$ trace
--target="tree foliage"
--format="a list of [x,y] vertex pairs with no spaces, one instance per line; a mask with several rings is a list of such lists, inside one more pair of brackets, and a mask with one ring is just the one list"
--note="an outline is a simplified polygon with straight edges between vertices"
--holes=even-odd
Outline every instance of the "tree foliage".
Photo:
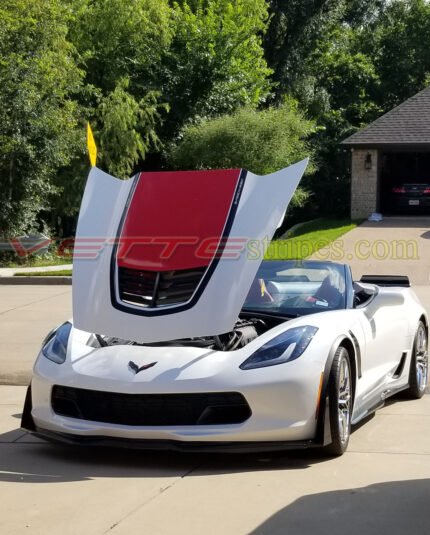
[[241,105],[258,106],[266,97],[270,89],[269,74],[261,41],[268,15],[265,0],[217,0],[170,3],[166,0],[74,0],[74,20],[69,34],[80,55],[80,62],[85,71],[86,92],[82,94],[81,103],[100,134],[101,160],[107,171],[122,176],[129,174],[143,161],[148,153],[157,153],[163,142],[168,143],[176,136],[184,124],[237,109]]
[[106,168],[117,177],[125,178],[130,176],[137,161],[145,159],[146,154],[150,148],[159,146],[159,140],[155,130],[160,114],[159,109],[167,109],[167,105],[158,105],[158,94],[153,91],[149,92],[142,98],[138,100],[127,91],[129,83],[127,79],[121,79],[115,89],[101,100],[99,109],[100,113],[100,164],[102,168]]
[[85,72],[85,91],[81,93],[80,104],[93,126],[100,145],[100,165],[109,172],[120,177],[129,176],[140,161],[144,160],[148,151],[157,149],[159,140],[157,132],[162,120],[162,110],[167,111],[168,106],[159,100],[161,95],[159,82],[162,57],[167,53],[172,37],[172,11],[167,0],[72,0],[74,16],[69,35],[79,54],[79,63]]
[[84,147],[85,120],[91,121],[99,147],[99,164],[107,171],[121,177],[128,176],[140,167],[148,156],[161,155],[162,145],[172,143],[184,125],[235,110],[244,105],[255,107],[264,102],[270,91],[270,71],[265,61],[262,40],[268,17],[266,0],[198,0],[173,2],[163,0],[3,0],[0,9],[0,120],[0,163],[1,197],[0,232],[12,234],[30,229],[38,213],[50,211],[71,215],[77,212],[85,181],[87,165]]
[[90,119],[99,147],[99,166],[122,178],[140,169],[157,169],[172,165],[184,167],[245,166],[260,174],[277,169],[311,152],[315,166],[303,181],[310,194],[308,215],[348,211],[349,173],[339,142],[430,83],[430,2],[424,0],[146,0],[2,0],[0,7],[0,234],[18,234],[34,227],[39,214],[77,214],[88,168],[85,152],[85,121]]
[[387,111],[429,84],[430,64],[430,56],[429,52],[430,38],[430,3],[425,0],[412,0],[402,1],[398,0],[387,4],[386,8],[380,18],[369,28],[363,34],[363,48],[372,59],[380,79],[379,93],[376,97],[381,107]]
[[86,75],[86,83],[104,95],[115,90],[120,80],[126,78],[130,80],[130,92],[138,98],[144,96],[148,90],[157,86],[161,58],[169,48],[173,33],[172,20],[172,11],[167,0],[69,0],[74,14],[73,22],[70,26],[70,38],[78,50]]
[[271,89],[269,78],[271,71],[267,66],[262,45],[262,36],[265,32],[268,15],[267,5],[264,0],[195,0],[191,2],[174,3],[173,13],[174,35],[170,48],[163,61],[162,92],[170,106],[171,111],[167,119],[164,137],[168,139],[187,123],[203,118],[231,112],[244,105],[254,107],[265,101]]
[[0,232],[7,235],[20,234],[34,225],[36,216],[41,209],[47,209],[49,197],[54,188],[52,179],[59,168],[69,163],[79,144],[77,129],[79,111],[75,101],[70,97],[80,90],[82,74],[75,64],[75,50],[67,40],[68,13],[58,0],[3,0],[0,7],[0,119]]

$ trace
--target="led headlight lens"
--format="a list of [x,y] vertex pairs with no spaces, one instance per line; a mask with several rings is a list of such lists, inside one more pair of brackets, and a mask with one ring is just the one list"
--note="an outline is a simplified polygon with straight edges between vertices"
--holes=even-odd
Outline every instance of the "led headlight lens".
[[68,341],[72,326],[71,322],[66,322],[59,327],[50,335],[45,340],[42,350],[43,355],[50,360],[58,364],[64,363],[66,357]]
[[318,329],[317,327],[309,326],[303,326],[290,329],[265,344],[240,365],[241,370],[246,370],[276,365],[292,361],[300,357],[308,346]]

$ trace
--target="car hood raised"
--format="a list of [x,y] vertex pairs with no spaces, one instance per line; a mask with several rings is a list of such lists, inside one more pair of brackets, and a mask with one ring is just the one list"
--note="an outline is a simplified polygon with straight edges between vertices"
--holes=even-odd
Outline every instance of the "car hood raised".
[[79,216],[73,259],[73,314],[75,327],[84,330],[146,343],[182,338],[214,335],[232,330],[272,237],[281,220],[307,165],[307,159],[280,171],[262,177],[243,170],[225,170],[141,173],[128,180],[119,180],[94,167],[88,178]]

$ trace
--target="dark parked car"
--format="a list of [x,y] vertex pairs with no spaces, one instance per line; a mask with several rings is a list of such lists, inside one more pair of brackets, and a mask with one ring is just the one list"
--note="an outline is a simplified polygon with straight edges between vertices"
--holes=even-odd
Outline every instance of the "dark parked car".
[[430,207],[430,183],[402,183],[404,184],[397,185],[392,188],[392,192],[393,206],[399,208],[415,208]]

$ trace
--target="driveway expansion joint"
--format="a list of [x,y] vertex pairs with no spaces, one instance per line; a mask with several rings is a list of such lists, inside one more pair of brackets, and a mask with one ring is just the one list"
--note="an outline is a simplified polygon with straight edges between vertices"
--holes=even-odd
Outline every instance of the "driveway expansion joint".
[[130,517],[163,494],[174,487],[179,482],[188,476],[202,465],[201,462],[183,474],[175,479],[172,483],[164,487],[160,488],[157,494],[152,496],[136,507],[125,515],[119,520],[110,526],[104,533],[105,534],[111,533],[115,528],[119,526],[122,522]]

